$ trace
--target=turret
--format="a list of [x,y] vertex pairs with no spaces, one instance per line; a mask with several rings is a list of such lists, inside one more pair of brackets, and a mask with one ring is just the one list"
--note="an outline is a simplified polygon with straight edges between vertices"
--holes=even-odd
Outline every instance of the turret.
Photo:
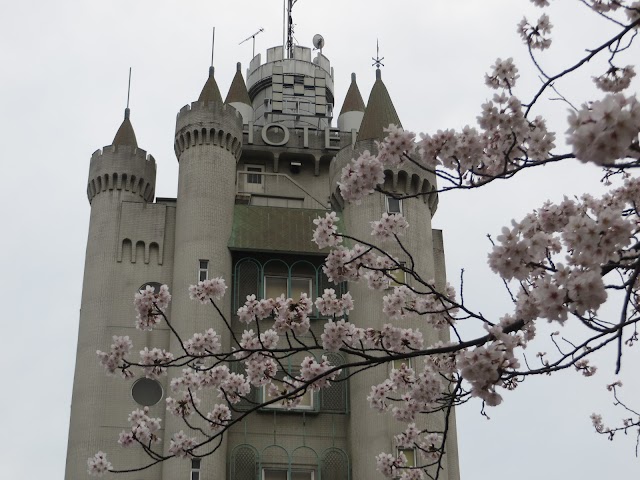
[[[96,349],[107,350],[112,342],[112,336],[125,330],[139,347],[144,340],[137,331],[129,332],[133,319],[131,300],[136,289],[149,277],[162,281],[158,264],[148,260],[149,245],[145,254],[140,254],[136,263],[134,255],[137,245],[130,245],[128,260],[122,261],[122,241],[120,236],[126,223],[123,212],[145,209],[155,196],[156,164],[152,156],[138,146],[134,130],[130,120],[130,112],[127,107],[124,119],[111,144],[94,153],[90,160],[87,194],[91,207],[78,335],[78,342],[71,410],[65,480],[74,480],[86,477],[86,460],[98,451],[107,449],[114,441],[114,432],[120,427],[127,414],[137,406],[131,395],[132,384],[106,375],[96,356]],[[126,458],[132,464],[144,462],[145,453],[139,452]],[[152,407],[153,413],[162,417],[164,409],[159,405]],[[155,468],[139,478],[147,480],[159,470]]]
[[127,107],[124,119],[117,132],[111,145],[95,152],[91,158],[87,191],[89,202],[93,203],[94,197],[102,192],[120,192],[122,200],[152,202],[155,194],[156,166],[155,159],[144,150],[138,147],[134,130],[130,120],[130,111]]
[[292,58],[284,58],[284,47],[280,46],[267,49],[267,63],[261,64],[261,55],[257,54],[250,63],[247,75],[247,87],[253,110],[253,120],[256,125],[264,125],[270,123],[279,123],[291,128],[306,126],[321,129],[330,126],[333,115],[334,93],[333,70],[328,59],[319,51],[312,61],[310,48],[294,45]]
[[253,120],[253,110],[248,92],[243,78],[241,72],[241,63],[237,62],[237,70],[232,82],[224,104],[233,106],[242,115],[243,123],[246,124]]
[[[431,193],[435,186],[435,175],[419,169],[409,162],[405,162],[399,166],[385,171],[384,189],[391,195],[376,192],[364,198],[360,205],[345,204],[336,189],[332,195],[332,203],[340,209],[346,230],[350,235],[372,242],[370,220],[380,219],[383,213],[402,213],[411,226],[401,241],[408,252],[416,252],[412,259],[408,258],[402,248],[395,244],[380,245],[401,263],[412,264],[423,279],[436,279],[436,257],[434,249],[435,242],[430,220],[435,209],[435,194]],[[351,399],[350,431],[358,434],[351,437],[350,448],[352,459],[352,478],[382,478],[366,454],[370,451],[395,451],[393,436],[399,434],[398,423],[390,416],[383,416],[372,422],[364,399],[372,385],[380,384],[388,377],[391,366],[383,365],[352,377],[350,381]],[[391,124],[402,125],[378,68],[376,72],[376,80],[370,94],[355,145],[345,147],[338,153],[331,166],[332,186],[337,184],[343,167],[366,150],[373,154],[377,153],[376,141],[381,141],[388,135],[382,130]],[[357,307],[350,315],[349,320],[359,326],[369,326],[379,329],[390,320],[382,313],[382,297],[387,292],[372,292],[364,282],[349,284],[349,290]],[[417,328],[424,334],[426,344],[432,344],[444,338],[437,332],[424,327],[424,322],[417,320],[412,323],[406,321],[403,326]],[[441,417],[429,416],[424,426],[433,429],[441,426]],[[418,194],[410,198],[396,198]],[[368,438],[365,445],[361,438]]]
[[338,128],[342,131],[348,132],[360,129],[365,110],[365,105],[356,82],[356,77],[355,73],[352,73],[351,78],[351,82],[341,109],[338,119]]
[[[222,335],[223,346],[229,348],[228,331],[222,319],[214,314],[211,307],[189,300],[188,288],[202,279],[222,276],[231,287],[231,255],[227,246],[231,234],[236,190],[236,165],[241,153],[243,124],[241,115],[233,106],[223,104],[212,69],[198,101],[182,108],[177,115],[174,146],[179,165],[178,194],[177,202],[174,267],[172,286],[173,297],[171,314],[176,330],[187,333],[203,332],[211,327]],[[200,471],[201,478],[226,478],[227,439],[226,435],[217,450],[210,456],[202,460]],[[176,461],[163,463],[163,478],[170,479],[187,478],[190,466],[185,462]],[[167,414],[166,431],[176,432],[184,428],[181,420]],[[219,305],[226,318],[230,318],[231,310],[231,290]],[[180,342],[172,335],[169,348],[177,355],[181,352]],[[204,399],[200,408],[208,412],[216,402],[215,398]],[[167,439],[164,445],[166,450],[170,444]],[[181,375],[177,370],[170,375]]]

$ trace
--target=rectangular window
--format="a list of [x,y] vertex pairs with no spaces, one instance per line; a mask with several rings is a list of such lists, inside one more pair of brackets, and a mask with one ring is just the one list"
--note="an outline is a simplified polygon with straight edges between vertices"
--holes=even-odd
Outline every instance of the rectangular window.
[[264,170],[264,166],[251,165],[247,165],[245,168],[248,173],[247,176],[247,183],[254,184],[263,184],[262,179]]
[[[306,392],[301,396],[300,403],[293,407],[289,408],[289,410],[294,411],[302,410],[305,411],[314,411],[314,393],[309,387]],[[276,409],[287,409],[285,402],[276,402],[263,408]],[[273,397],[269,395],[266,386],[263,389],[263,398],[265,402],[277,397]],[[277,383],[280,385],[278,381],[273,383]]]
[[201,459],[197,458],[193,458],[191,461],[191,475],[190,480],[200,480],[200,473]]
[[266,468],[262,470],[262,480],[287,480],[287,473],[288,473],[286,469]]
[[208,279],[208,269],[209,261],[207,260],[199,260],[198,280],[203,281]]
[[291,473],[291,480],[314,480],[315,472],[313,471],[298,470],[293,470]]
[[295,469],[289,472],[289,469],[274,467],[268,467],[262,469],[262,480],[315,480],[315,470],[301,470]]
[[398,287],[402,285],[406,285],[407,281],[406,274],[405,270],[403,269],[407,263],[401,261],[397,263],[399,263],[403,268],[397,268],[389,271],[389,275],[391,275],[392,279],[390,279],[389,288]]
[[398,454],[403,453],[407,460],[407,462],[406,466],[409,467],[415,467],[416,465],[416,452],[414,448],[399,448],[398,450]]
[[294,299],[294,301],[299,299],[302,293],[306,293],[311,299],[312,295],[312,279],[305,277],[291,277],[290,291],[289,289],[287,277],[275,276],[264,276],[264,298],[276,298],[283,294],[288,298]]
[[411,358],[406,359],[393,360],[392,363],[392,368],[397,370],[400,369],[403,364],[410,368],[411,368],[412,365]]
[[395,198],[391,196],[387,195],[386,197],[386,209],[387,213],[392,214],[396,213],[398,214],[402,214],[402,199]]

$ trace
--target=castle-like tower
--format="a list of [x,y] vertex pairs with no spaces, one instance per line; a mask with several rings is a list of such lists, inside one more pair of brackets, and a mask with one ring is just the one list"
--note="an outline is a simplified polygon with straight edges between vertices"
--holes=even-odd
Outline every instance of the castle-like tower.
[[[435,177],[408,165],[385,172],[385,190],[414,197],[401,200],[375,193],[355,208],[343,202],[335,185],[343,166],[363,150],[376,151],[375,141],[384,138],[383,127],[400,122],[379,70],[366,107],[353,75],[335,127],[333,122],[334,74],[328,59],[319,51],[313,59],[311,49],[295,45],[291,59],[280,46],[269,49],[264,64],[259,53],[251,62],[244,82],[240,65],[223,102],[212,67],[198,100],[182,108],[177,116],[174,149],[179,163],[178,198],[154,198],[156,169],[155,160],[138,146],[128,110],[112,144],[95,152],[91,158],[87,194],[91,207],[65,480],[75,480],[86,477],[86,459],[99,450],[111,450],[120,431],[127,428],[127,416],[133,409],[148,405],[151,415],[163,419],[166,452],[169,433],[185,427],[163,407],[170,378],[122,380],[106,376],[96,357],[96,349],[108,349],[113,335],[129,335],[138,351],[146,346],[181,351],[176,339],[164,325],[146,333],[133,328],[132,295],[144,285],[168,284],[174,298],[167,314],[183,337],[211,328],[224,333],[223,343],[230,349],[230,334],[222,321],[207,307],[188,299],[187,288],[201,279],[223,276],[230,287],[221,308],[236,332],[244,330],[233,316],[248,294],[269,298],[283,293],[296,299],[302,291],[315,298],[326,288],[349,289],[357,306],[349,320],[356,324],[381,327],[383,323],[382,295],[359,284],[332,286],[322,272],[323,253],[312,243],[313,219],[332,209],[339,210],[343,229],[354,237],[370,238],[369,221],[387,212],[402,212],[411,226],[405,244],[415,255],[416,267],[424,278],[434,278],[441,287],[445,282],[442,233],[430,227],[436,208]],[[402,427],[387,416],[377,415],[365,404],[369,388],[387,378],[389,366],[380,366],[317,393],[307,393],[296,409],[265,408],[232,427],[214,454],[201,460],[170,461],[120,476],[131,480],[362,480],[382,478],[375,468],[375,454],[394,450],[393,437]],[[455,418],[449,428],[444,480],[459,480]],[[152,463],[139,449],[118,449],[116,464],[125,469]],[[448,338],[420,326],[430,344]],[[254,388],[248,400],[261,401],[266,393]],[[311,327],[321,333],[324,321],[317,316]],[[348,361],[337,354],[329,354],[333,363]],[[296,358],[292,358],[289,374],[296,374]],[[402,261],[404,251],[391,251]],[[427,419],[436,428],[439,418]]]

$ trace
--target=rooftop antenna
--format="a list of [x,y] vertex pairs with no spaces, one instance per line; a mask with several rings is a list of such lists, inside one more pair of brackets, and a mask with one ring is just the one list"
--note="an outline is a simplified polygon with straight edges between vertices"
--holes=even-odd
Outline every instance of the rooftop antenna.
[[213,27],[212,40],[211,59],[211,63],[209,71],[209,76],[213,76],[214,74],[214,68],[213,64],[214,56],[215,34],[215,27]]
[[252,58],[255,57],[255,38],[259,33],[264,32],[264,28],[260,28],[259,30],[242,41],[237,45],[240,45],[251,39],[253,40],[253,53]]
[[125,119],[128,119],[130,114],[129,103],[130,97],[131,77],[132,69],[130,66],[129,71],[128,86],[127,97],[127,101],[125,111]]
[[384,61],[384,57],[380,58],[379,53],[379,41],[377,38],[376,47],[376,52],[377,50],[376,58],[371,57],[374,62],[371,66],[377,66],[375,67],[379,70],[381,66],[385,66],[382,62],[383,59]]
[[294,30],[294,25],[292,17],[292,7],[296,4],[298,0],[288,0],[287,15],[287,40],[286,42],[287,58],[293,58],[294,54],[293,36]]

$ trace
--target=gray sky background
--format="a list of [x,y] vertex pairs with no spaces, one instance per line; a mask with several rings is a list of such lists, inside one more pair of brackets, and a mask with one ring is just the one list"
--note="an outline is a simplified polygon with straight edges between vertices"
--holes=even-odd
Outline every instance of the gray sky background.
[[[2,139],[2,175],[3,234],[0,240],[0,294],[4,308],[1,332],[3,389],[0,398],[0,477],[14,480],[63,477],[85,247],[89,216],[86,183],[91,152],[111,143],[125,108],[128,67],[132,66],[131,115],[139,145],[155,156],[158,166],[157,196],[176,196],[177,164],[173,151],[175,116],[180,107],[196,99],[209,71],[211,26],[216,26],[216,78],[224,97],[240,60],[245,71],[251,57],[251,42],[237,44],[263,26],[266,30],[256,38],[256,53],[282,42],[282,0],[206,0],[98,0],[18,1],[0,0],[0,135]],[[327,42],[324,51],[335,69],[336,109],[338,113],[353,71],[366,101],[375,77],[371,62],[378,38],[384,62],[383,77],[405,128],[428,132],[474,124],[482,103],[493,94],[484,85],[484,74],[498,57],[514,57],[522,77],[515,93],[525,101],[539,83],[515,28],[524,13],[541,14],[526,0],[409,0],[390,2],[375,0],[300,0],[295,8],[296,38],[300,44],[310,46],[313,34],[321,33]],[[614,380],[612,355],[598,357],[599,374],[588,380],[569,370],[548,378],[530,379],[515,391],[505,393],[503,406],[487,410],[491,420],[481,417],[479,401],[457,410],[462,479],[478,480],[579,478],[587,480],[607,478],[638,479],[640,463],[634,455],[635,438],[626,437],[610,442],[594,433],[588,415],[594,411],[605,413],[605,422],[619,418],[604,387]],[[496,318],[510,309],[507,293],[485,264],[490,246],[485,234],[497,235],[502,227],[549,200],[562,200],[562,196],[601,191],[599,170],[572,161],[519,174],[514,181],[497,182],[482,191],[442,194],[433,226],[444,230],[449,279],[457,285],[460,269],[465,267],[465,299],[469,306]],[[556,0],[550,11],[555,30],[553,47],[541,56],[542,64],[552,73],[604,39],[610,31],[575,0]],[[559,82],[558,89],[577,105],[595,93],[588,76],[605,71],[603,60],[588,66],[580,81]],[[623,357],[623,396],[640,409],[637,351]],[[563,139],[566,105],[544,99],[539,110]],[[539,347],[529,348],[528,357],[552,349],[541,334]],[[640,58],[638,45],[626,53],[627,64]],[[577,335],[570,324],[561,333],[571,339]],[[116,459],[118,449],[115,443],[104,447]],[[559,329],[542,325],[540,331]]]

